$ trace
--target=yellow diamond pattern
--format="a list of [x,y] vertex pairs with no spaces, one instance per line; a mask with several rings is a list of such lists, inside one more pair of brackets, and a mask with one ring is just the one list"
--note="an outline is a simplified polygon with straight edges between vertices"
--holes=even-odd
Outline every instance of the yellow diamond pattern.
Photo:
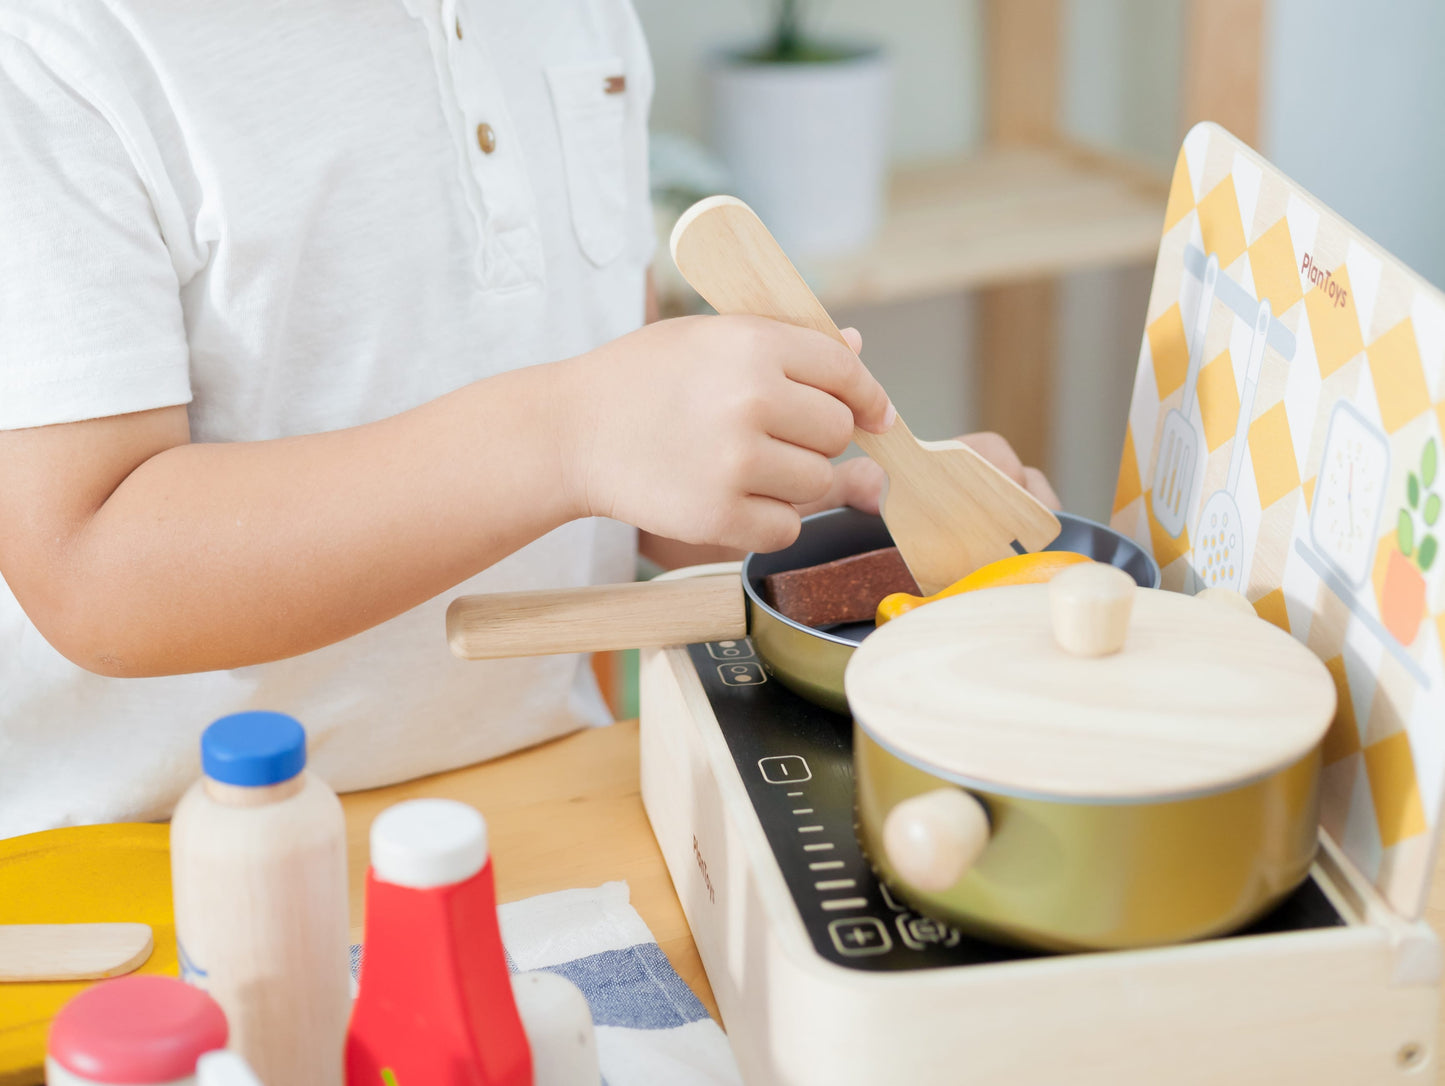
[[1167,233],[1194,208],[1194,196],[1186,157],[1181,147],[1172,179],[1165,215],[1164,232]]
[[1249,248],[1251,270],[1259,297],[1268,298],[1274,315],[1283,314],[1303,297],[1300,277],[1295,262],[1294,250],[1286,219],[1282,218],[1262,234]]
[[1142,494],[1142,484],[1131,430],[1126,427],[1124,446],[1121,458],[1113,512],[1118,513]]
[[1366,351],[1380,409],[1381,419],[1387,432],[1393,433],[1429,408],[1429,393],[1411,319],[1406,318],[1372,343]]
[[1198,207],[1201,231],[1205,252],[1217,253],[1221,269],[1227,268],[1245,251],[1245,238],[1232,176],[1227,176],[1200,201]]
[[1236,429],[1240,406],[1231,354],[1226,350],[1202,368],[1199,375],[1197,393],[1207,446],[1211,454],[1232,437]]
[[1151,324],[1147,330],[1154,375],[1160,400],[1165,399],[1181,387],[1187,374],[1189,350],[1179,304],[1175,303]]
[[1386,848],[1425,831],[1427,827],[1416,776],[1414,763],[1407,733],[1400,731],[1365,748],[1364,758],[1381,841]]
[[1331,299],[1322,285],[1313,287],[1305,295],[1305,302],[1321,377],[1328,377],[1361,351],[1363,344],[1346,266],[1342,264],[1330,274],[1332,281],[1337,282],[1346,293],[1344,305],[1338,304],[1339,295]]
[[1266,509],[1276,501],[1300,485],[1300,479],[1284,404],[1280,402],[1260,416],[1250,427],[1248,438],[1261,509]]

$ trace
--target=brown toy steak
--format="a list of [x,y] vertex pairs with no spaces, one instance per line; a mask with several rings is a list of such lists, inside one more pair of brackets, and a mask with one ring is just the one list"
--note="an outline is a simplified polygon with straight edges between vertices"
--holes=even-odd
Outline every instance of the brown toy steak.
[[820,628],[843,623],[873,620],[879,602],[886,596],[896,592],[920,593],[897,548],[889,547],[806,568],[772,574],[764,578],[764,597],[773,608],[792,620],[809,627]]

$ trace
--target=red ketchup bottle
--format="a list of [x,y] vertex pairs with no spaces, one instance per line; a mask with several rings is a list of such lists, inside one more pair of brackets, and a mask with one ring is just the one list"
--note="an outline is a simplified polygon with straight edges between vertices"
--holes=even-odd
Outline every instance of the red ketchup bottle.
[[450,800],[420,799],[397,804],[378,815],[370,830],[371,864],[367,878],[364,958],[345,1047],[347,1086],[531,1086],[531,1053],[515,1003],[500,936],[485,822],[474,808]]

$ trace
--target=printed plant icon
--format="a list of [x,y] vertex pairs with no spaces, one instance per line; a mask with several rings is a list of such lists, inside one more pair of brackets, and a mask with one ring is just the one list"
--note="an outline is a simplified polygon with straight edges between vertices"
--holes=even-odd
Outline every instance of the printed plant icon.
[[1418,471],[1411,471],[1406,478],[1406,506],[1400,509],[1395,533],[1397,549],[1390,557],[1381,596],[1382,616],[1386,626],[1402,645],[1412,644],[1425,611],[1425,576],[1434,564],[1439,547],[1438,533],[1441,526],[1442,498],[1438,482],[1439,456],[1437,440],[1432,437],[1423,447]]

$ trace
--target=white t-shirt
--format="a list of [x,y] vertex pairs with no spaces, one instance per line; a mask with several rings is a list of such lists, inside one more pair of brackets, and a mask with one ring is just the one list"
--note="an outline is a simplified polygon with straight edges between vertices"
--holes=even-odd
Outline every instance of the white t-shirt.
[[[257,440],[343,428],[397,413],[488,375],[577,354],[638,327],[643,317],[645,271],[655,243],[647,194],[645,122],[653,82],[644,39],[627,0],[0,0],[0,429],[31,427],[187,403],[194,442]],[[588,669],[576,656],[464,663],[445,645],[444,608],[456,594],[629,579],[636,535],[611,521],[569,523],[443,596],[345,642],[280,663],[186,676],[122,680],[97,677],[74,666],[49,647],[0,583],[0,837],[71,823],[164,817],[199,769],[198,734],[218,715],[256,707],[291,712],[309,729],[311,766],[340,791],[373,786],[474,762],[607,718]],[[483,462],[437,471],[487,470]]]

